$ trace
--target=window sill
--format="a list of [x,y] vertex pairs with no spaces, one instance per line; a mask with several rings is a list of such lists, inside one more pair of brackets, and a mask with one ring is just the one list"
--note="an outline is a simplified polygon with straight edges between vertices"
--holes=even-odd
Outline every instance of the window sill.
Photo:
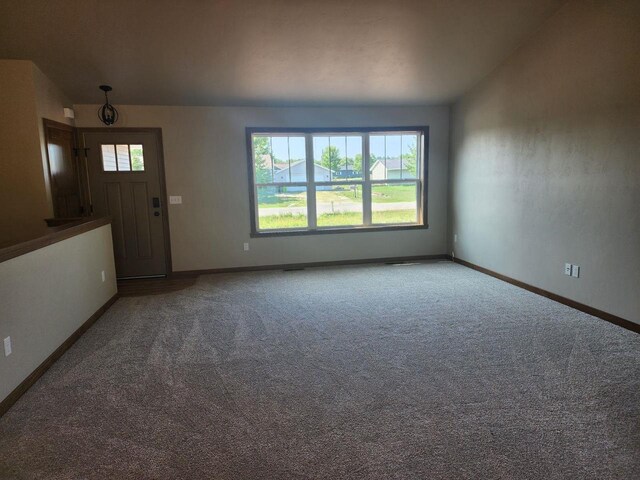
[[276,237],[291,236],[316,235],[351,233],[361,233],[382,232],[408,230],[424,230],[430,227],[427,225],[391,225],[389,226],[383,226],[331,228],[322,228],[314,230],[293,230],[255,231],[250,233],[250,238]]

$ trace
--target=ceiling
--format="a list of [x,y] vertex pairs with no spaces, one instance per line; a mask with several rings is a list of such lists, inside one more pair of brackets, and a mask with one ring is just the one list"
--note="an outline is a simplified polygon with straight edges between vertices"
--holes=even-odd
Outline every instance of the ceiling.
[[0,6],[0,58],[31,59],[76,103],[98,103],[103,99],[97,86],[105,82],[115,87],[111,99],[117,104],[209,105],[413,105],[449,102],[477,83],[511,53],[563,4],[564,0],[224,0],[22,0],[18,2],[3,0]]

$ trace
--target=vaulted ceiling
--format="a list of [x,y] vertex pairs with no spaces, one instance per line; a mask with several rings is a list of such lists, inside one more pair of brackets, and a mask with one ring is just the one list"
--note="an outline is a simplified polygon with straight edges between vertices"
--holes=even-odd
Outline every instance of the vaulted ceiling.
[[0,5],[0,58],[31,59],[76,103],[98,103],[103,99],[97,85],[108,82],[115,88],[111,99],[118,104],[211,105],[401,105],[449,102],[478,82],[511,53],[565,2],[561,0],[132,0],[4,0]]

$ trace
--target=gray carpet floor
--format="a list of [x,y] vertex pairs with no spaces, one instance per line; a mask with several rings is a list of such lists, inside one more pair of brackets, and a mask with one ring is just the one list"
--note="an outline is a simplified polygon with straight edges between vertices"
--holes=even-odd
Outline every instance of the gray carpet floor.
[[640,336],[449,261],[404,266],[381,265],[203,276],[189,289],[162,295],[122,298],[0,419],[0,479],[635,479],[640,478]]

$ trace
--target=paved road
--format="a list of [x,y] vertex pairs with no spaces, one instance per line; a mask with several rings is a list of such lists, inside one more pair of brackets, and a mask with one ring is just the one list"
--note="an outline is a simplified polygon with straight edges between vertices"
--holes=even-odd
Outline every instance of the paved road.
[[[330,203],[320,203],[316,205],[317,212],[321,214],[330,213],[362,212],[362,204],[347,202],[334,202],[333,205]],[[276,208],[265,208],[259,210],[259,217],[276,216],[287,214],[306,214],[306,207],[278,207]],[[372,205],[373,211],[381,211],[404,210],[415,208],[416,202],[398,202],[396,203],[378,203]]]

